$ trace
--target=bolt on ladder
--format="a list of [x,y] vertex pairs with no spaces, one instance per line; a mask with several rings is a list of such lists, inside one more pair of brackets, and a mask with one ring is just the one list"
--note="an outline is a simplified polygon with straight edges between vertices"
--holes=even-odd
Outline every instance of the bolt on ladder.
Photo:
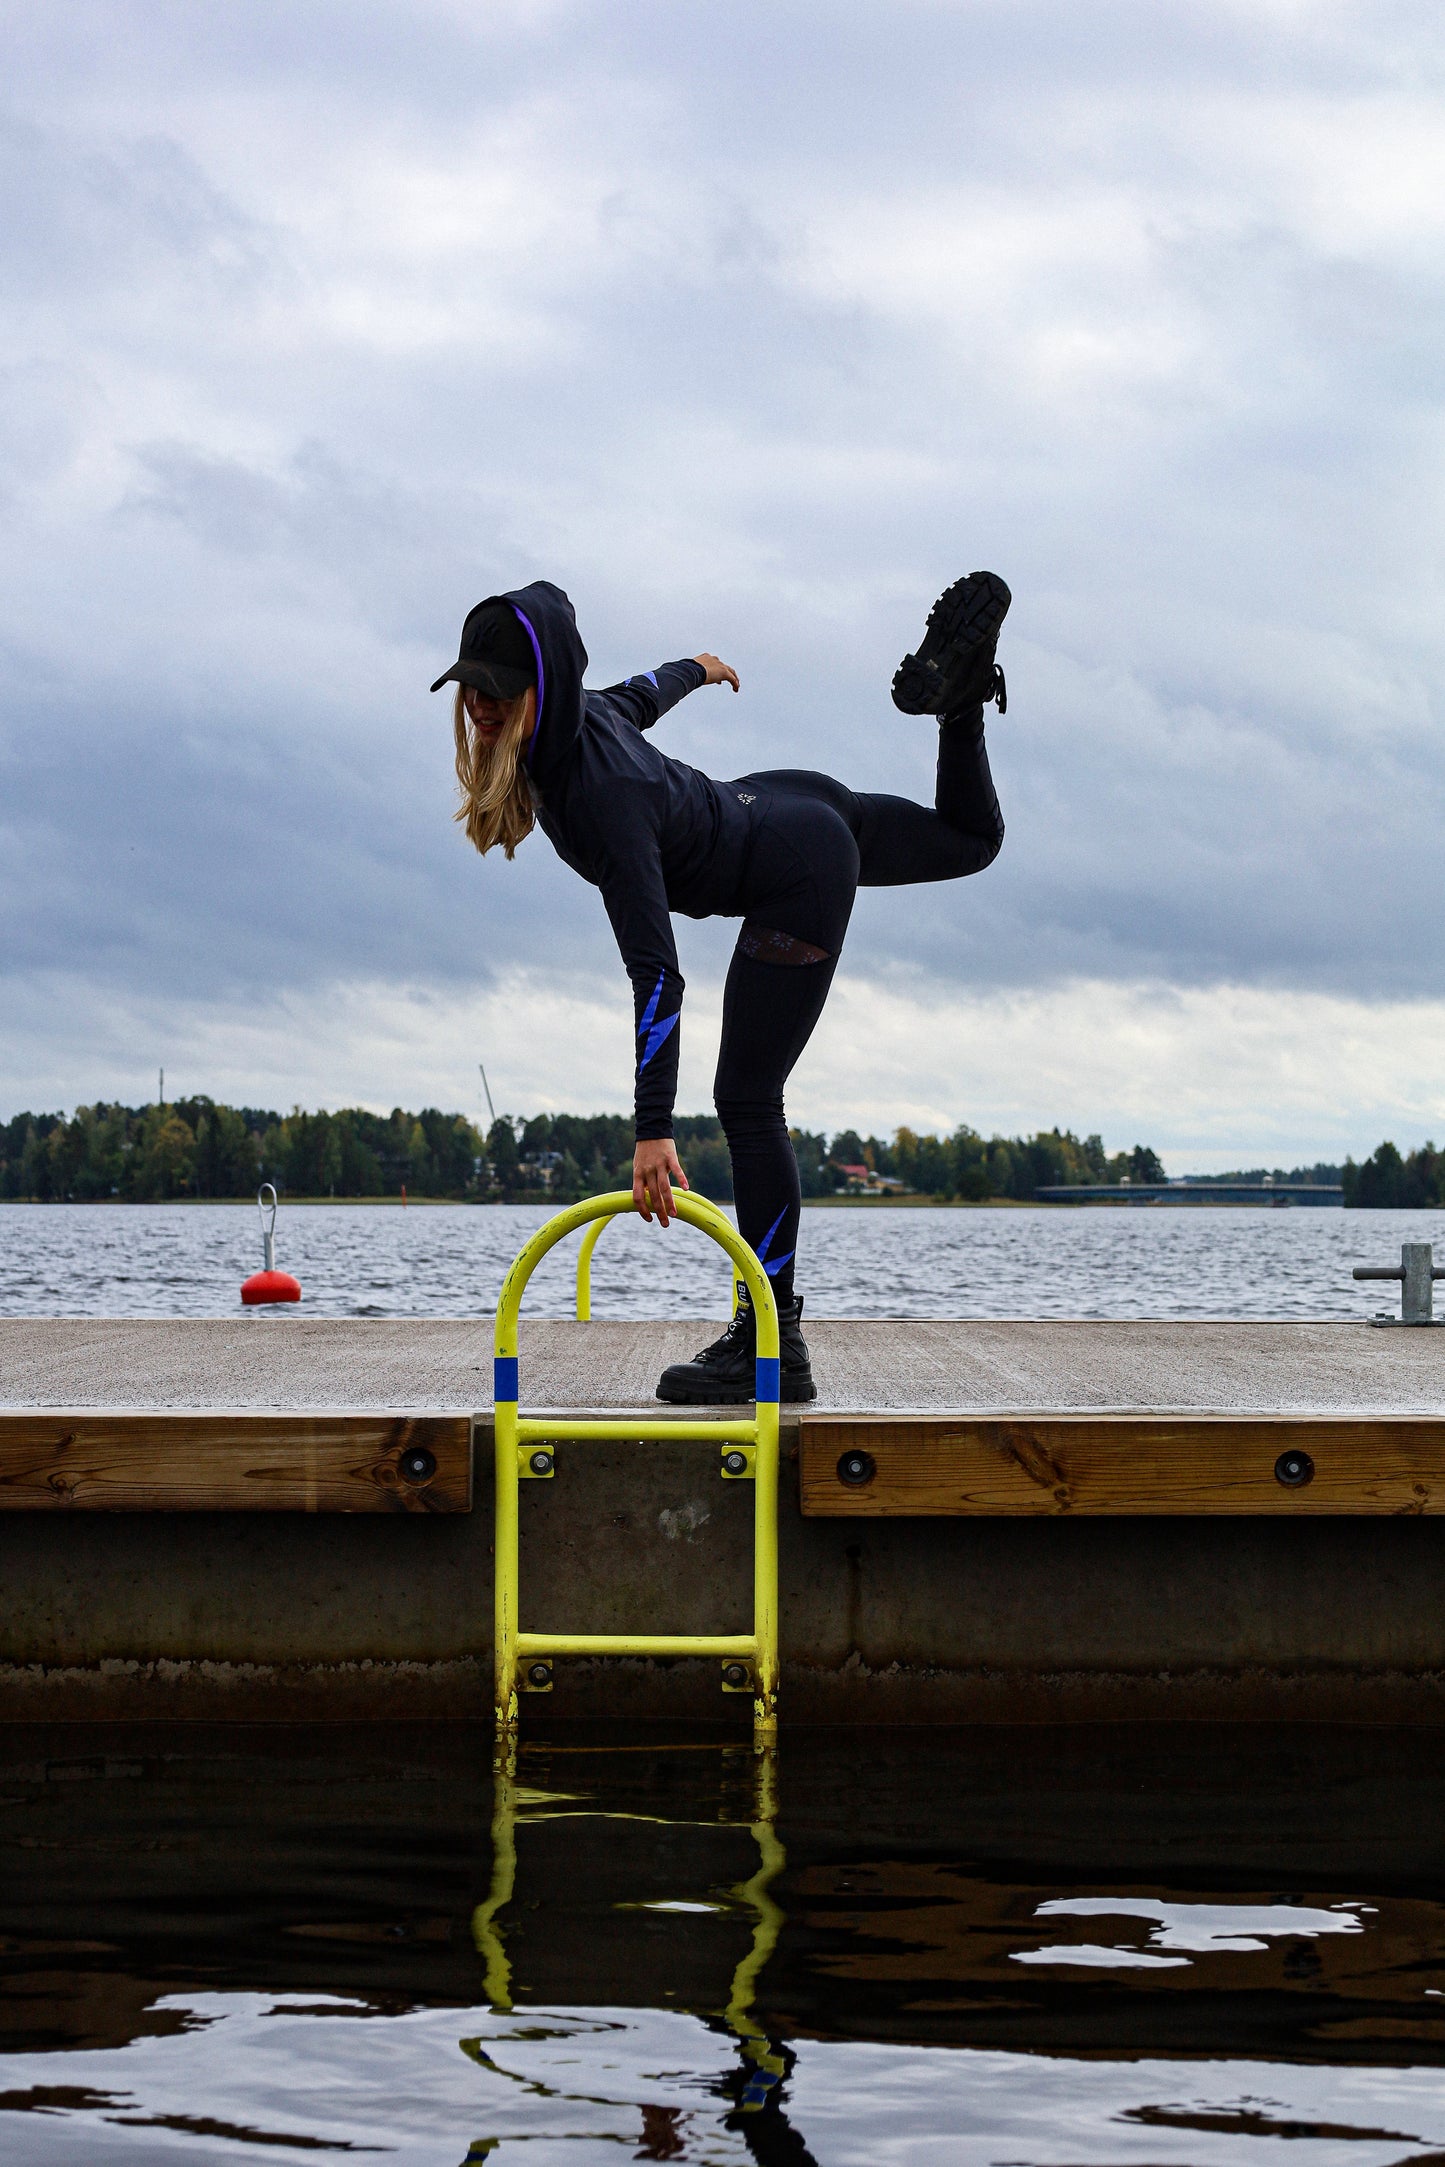
[[1382,1312],[1370,1321],[1376,1325],[1430,1325],[1443,1322],[1433,1317],[1433,1281],[1445,1279],[1445,1269],[1433,1265],[1432,1244],[1427,1242],[1404,1242],[1401,1246],[1401,1264],[1389,1267],[1356,1266],[1351,1274],[1356,1281],[1393,1281],[1402,1283],[1402,1305],[1399,1319]]
[[[772,1288],[755,1255],[722,1212],[707,1200],[675,1192],[677,1216],[718,1242],[749,1289],[756,1326],[755,1406],[751,1420],[689,1418],[612,1420],[523,1417],[519,1411],[518,1319],[522,1295],[541,1258],[576,1229],[635,1210],[631,1192],[618,1191],[585,1200],[553,1216],[522,1248],[507,1274],[498,1300],[494,1346],[495,1561],[494,1606],[495,1717],[502,1732],[516,1731],[519,1690],[549,1690],[554,1656],[637,1657],[710,1656],[722,1659],[724,1691],[752,1692],[755,1739],[762,1744],[776,1737],[778,1677],[777,1612],[777,1505],[780,1385],[778,1320]],[[557,1443],[649,1440],[717,1443],[721,1448],[724,1479],[754,1480],[754,1624],[750,1633],[713,1635],[548,1633],[524,1631],[519,1626],[519,1501],[521,1480],[553,1478]]]

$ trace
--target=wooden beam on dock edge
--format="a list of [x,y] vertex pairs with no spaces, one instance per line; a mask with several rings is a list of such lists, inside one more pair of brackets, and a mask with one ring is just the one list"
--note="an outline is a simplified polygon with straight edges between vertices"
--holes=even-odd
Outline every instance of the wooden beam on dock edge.
[[105,1512],[208,1511],[452,1514],[471,1510],[472,1418],[467,1414],[87,1412],[0,1410],[0,1511],[84,1510]]
[[1331,1417],[1123,1414],[945,1416],[803,1414],[799,1430],[800,1507],[805,1517],[889,1517],[1070,1515],[1415,1515],[1445,1512],[1445,1418],[1430,1415]]

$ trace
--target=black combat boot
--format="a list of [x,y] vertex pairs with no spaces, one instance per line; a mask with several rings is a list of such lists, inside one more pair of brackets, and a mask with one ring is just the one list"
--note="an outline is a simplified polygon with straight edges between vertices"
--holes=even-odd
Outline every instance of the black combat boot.
[[893,703],[904,713],[947,716],[997,700],[999,713],[1006,711],[1007,697],[1004,678],[994,659],[999,632],[1011,601],[1010,589],[998,575],[982,570],[963,577],[944,591],[929,613],[925,636],[916,654],[906,655],[892,682]]
[[[738,1284],[738,1308],[726,1331],[687,1363],[674,1364],[664,1371],[657,1388],[657,1397],[667,1402],[702,1405],[732,1405],[754,1401],[756,1337],[753,1311],[746,1286]],[[800,1328],[803,1298],[796,1295],[791,1305],[778,1307],[780,1350],[780,1399],[784,1402],[810,1402],[816,1395],[808,1349]]]

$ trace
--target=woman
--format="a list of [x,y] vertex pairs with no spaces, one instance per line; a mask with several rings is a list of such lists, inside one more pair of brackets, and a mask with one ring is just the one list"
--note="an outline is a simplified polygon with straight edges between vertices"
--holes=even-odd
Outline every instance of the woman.
[[[660,753],[643,734],[682,697],[705,684],[739,686],[736,672],[711,653],[670,663],[597,693],[582,688],[587,659],[566,594],[545,581],[484,601],[465,618],[458,660],[431,689],[453,682],[459,818],[480,853],[500,843],[508,859],[537,822],[565,863],[600,890],[634,991],[636,1042],[634,1201],[645,1219],[675,1217],[673,1185],[688,1186],[671,1137],[682,991],[669,913],[743,920],[726,983],[714,1102],[730,1148],[739,1228],[772,1280],[780,1318],[782,1399],[799,1402],[816,1396],[793,1278],[801,1190],[783,1106],[784,1085],[820,1017],[858,888],[952,879],[984,869],[998,854],[1004,831],[984,745],[983,706],[1006,707],[1004,679],[993,658],[1010,591],[996,575],[981,571],[953,583],[931,610],[924,640],[895,673],[892,698],[901,711],[940,719],[935,809],[891,796],[856,793],[824,774],[784,769],[718,782]],[[732,1325],[693,1360],[664,1371],[658,1397],[698,1404],[739,1404],[753,1397],[754,1327],[744,1289]]]

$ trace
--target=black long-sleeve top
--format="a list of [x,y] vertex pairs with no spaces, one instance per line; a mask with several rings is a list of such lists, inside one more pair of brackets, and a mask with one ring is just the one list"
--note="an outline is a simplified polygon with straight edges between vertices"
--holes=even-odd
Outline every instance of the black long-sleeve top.
[[531,635],[538,668],[538,719],[526,757],[539,824],[565,863],[600,890],[633,989],[636,1057],[636,1134],[639,1140],[671,1136],[678,1066],[680,1014],[684,990],[670,919],[671,911],[700,918],[729,910],[741,879],[750,829],[745,807],[732,789],[661,753],[643,734],[680,699],[706,681],[704,668],[690,658],[667,663],[599,692],[583,690],[586,656],[566,594],[546,581],[503,595]]

